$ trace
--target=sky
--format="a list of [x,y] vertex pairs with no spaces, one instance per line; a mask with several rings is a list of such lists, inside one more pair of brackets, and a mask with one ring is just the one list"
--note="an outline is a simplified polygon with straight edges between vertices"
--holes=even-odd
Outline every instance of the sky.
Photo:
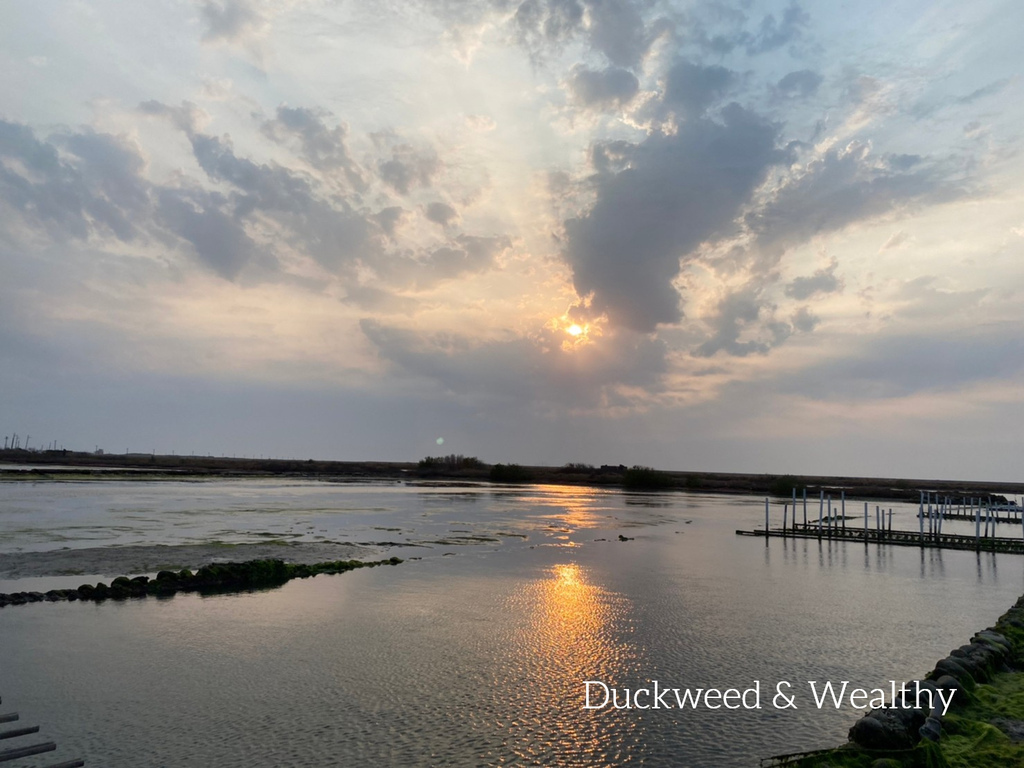
[[165,2],[7,2],[0,32],[0,373],[0,434],[82,450],[403,461],[451,453],[520,464],[642,464],[663,469],[1020,481],[1024,408],[1024,56],[1019,42],[1024,6],[1016,2],[559,0],[418,0],[366,3],[326,0],[173,0]]

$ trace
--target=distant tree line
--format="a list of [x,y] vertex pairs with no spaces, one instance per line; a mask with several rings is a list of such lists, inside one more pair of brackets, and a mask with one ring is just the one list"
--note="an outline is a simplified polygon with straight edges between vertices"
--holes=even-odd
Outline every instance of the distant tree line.
[[422,470],[447,470],[470,469],[483,469],[487,466],[476,457],[470,456],[464,456],[460,454],[450,454],[446,456],[440,456],[434,457],[428,456],[418,462],[418,467]]

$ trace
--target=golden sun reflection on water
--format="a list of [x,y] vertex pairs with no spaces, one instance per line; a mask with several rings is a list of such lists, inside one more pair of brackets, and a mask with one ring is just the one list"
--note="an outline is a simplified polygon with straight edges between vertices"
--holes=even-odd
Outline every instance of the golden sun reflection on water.
[[601,680],[612,686],[636,672],[639,654],[626,638],[631,632],[628,600],[593,583],[587,569],[573,562],[550,567],[545,578],[529,584],[513,597],[513,609],[529,619],[514,649],[517,658],[514,708],[523,715],[510,725],[510,746],[521,759],[565,766],[617,763],[626,747],[635,740],[635,722],[612,710],[584,710],[584,680]]

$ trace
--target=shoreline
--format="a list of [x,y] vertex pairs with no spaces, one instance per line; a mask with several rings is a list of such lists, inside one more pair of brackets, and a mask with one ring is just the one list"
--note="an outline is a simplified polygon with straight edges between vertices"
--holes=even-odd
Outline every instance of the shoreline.
[[1007,501],[1005,494],[1024,495],[1024,482],[944,480],[930,479],[652,470],[648,468],[628,468],[624,465],[594,467],[571,463],[560,467],[474,464],[451,467],[434,463],[427,466],[408,462],[355,462],[189,456],[149,454],[97,454],[59,450],[36,453],[20,450],[1,450],[0,463],[18,468],[0,468],[0,482],[177,481],[198,481],[222,479],[291,478],[343,483],[374,482],[434,483],[557,484],[602,488],[620,488],[630,491],[683,491],[731,495],[754,494],[788,498],[795,487],[837,493],[843,489],[849,499],[917,502],[921,491],[953,496],[989,496],[1000,504]]

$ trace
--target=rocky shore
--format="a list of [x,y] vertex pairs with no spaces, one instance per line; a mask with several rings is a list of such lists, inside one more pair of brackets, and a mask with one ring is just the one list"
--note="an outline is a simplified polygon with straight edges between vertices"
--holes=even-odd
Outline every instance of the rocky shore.
[[199,592],[203,593],[241,591],[279,586],[294,578],[307,578],[321,574],[337,574],[360,568],[382,565],[396,565],[403,562],[399,557],[378,561],[341,560],[313,564],[287,563],[279,559],[254,560],[205,565],[194,572],[188,569],[177,571],[162,570],[152,579],[147,576],[117,577],[110,583],[83,584],[76,589],[56,589],[45,592],[28,592],[0,593],[0,608],[43,602],[75,601],[82,600],[100,602],[108,599],[119,600],[149,596],[166,597],[181,592]]
[[[969,642],[955,649],[921,680],[907,682],[898,698],[885,707],[873,710],[856,722],[850,730],[849,743],[836,749],[775,758],[762,764],[800,768],[1001,768],[1024,765],[1024,596],[991,627],[976,633]],[[938,692],[953,694],[953,706],[943,717]]]

